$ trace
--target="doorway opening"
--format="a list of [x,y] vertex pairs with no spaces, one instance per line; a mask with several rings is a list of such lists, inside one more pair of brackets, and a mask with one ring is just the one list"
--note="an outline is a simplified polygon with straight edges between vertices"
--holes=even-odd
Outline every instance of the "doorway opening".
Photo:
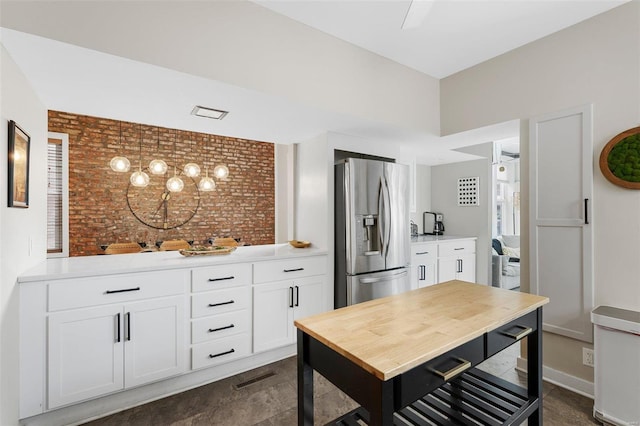
[[492,273],[492,286],[519,291],[520,285],[520,216],[521,210],[520,195],[520,143],[519,138],[510,138],[494,142],[494,157],[492,163]]

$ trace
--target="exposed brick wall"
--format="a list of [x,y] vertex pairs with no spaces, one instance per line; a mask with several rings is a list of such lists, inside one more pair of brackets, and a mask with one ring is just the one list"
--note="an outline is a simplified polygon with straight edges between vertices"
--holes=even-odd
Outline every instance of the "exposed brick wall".
[[[275,238],[275,205],[274,144],[214,135],[210,135],[127,122],[122,122],[122,144],[120,140],[120,121],[56,111],[49,111],[49,131],[69,134],[69,224],[70,256],[94,255],[101,252],[100,245],[131,241],[153,244],[158,241],[180,238],[204,243],[209,237],[232,236],[251,244],[272,244]],[[142,168],[146,168],[152,158],[161,158],[171,166],[168,174],[173,175],[174,141],[179,172],[186,162],[193,161],[200,165],[204,174],[203,162],[208,162],[210,177],[216,164],[226,164],[231,174],[224,180],[215,179],[216,190],[200,193],[200,204],[196,214],[189,222],[178,228],[167,230],[148,227],[134,217],[127,204],[127,189],[131,172],[138,168],[140,131],[142,131]],[[151,196],[144,198],[145,190],[141,190],[136,203],[145,210],[157,210],[165,177],[151,175],[152,184],[146,188]],[[127,173],[112,172],[109,165],[110,159],[121,152],[131,161],[131,170]],[[182,177],[187,187],[189,178]]]

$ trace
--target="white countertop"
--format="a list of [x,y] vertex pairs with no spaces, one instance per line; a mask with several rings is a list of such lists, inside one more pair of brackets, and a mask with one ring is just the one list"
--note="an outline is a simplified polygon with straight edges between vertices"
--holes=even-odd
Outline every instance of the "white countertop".
[[417,236],[411,237],[411,243],[435,242],[441,241],[460,240],[467,239],[471,239],[475,240],[478,237],[459,236],[445,235],[440,235],[438,236],[434,235],[422,234]]
[[172,251],[126,254],[89,256],[49,259],[20,275],[17,280],[20,283],[48,280],[138,272],[209,266],[225,264],[283,259],[327,254],[326,250],[311,247],[307,248],[296,248],[286,244],[247,246],[238,247],[235,251],[226,255],[184,257],[177,251]]

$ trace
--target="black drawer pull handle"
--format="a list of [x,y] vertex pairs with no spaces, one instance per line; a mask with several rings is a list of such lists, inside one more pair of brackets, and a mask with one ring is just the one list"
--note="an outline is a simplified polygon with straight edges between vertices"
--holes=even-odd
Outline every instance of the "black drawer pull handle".
[[209,358],[214,358],[229,354],[233,353],[236,351],[232,348],[231,350],[224,352],[216,354],[209,354]]
[[423,252],[418,252],[414,254],[416,255],[422,255],[429,254],[429,252],[427,251]]
[[517,341],[530,334],[533,330],[531,327],[515,326],[522,329],[523,330],[518,333],[511,333],[504,331],[500,333],[508,337],[512,338]]
[[454,248],[455,251],[464,250],[464,247],[460,247],[462,248]]
[[208,332],[215,332],[224,330],[232,328],[234,328],[234,324],[230,324],[230,325],[222,327],[210,329],[208,329]]
[[461,358],[457,358],[457,361],[461,362],[461,364],[445,372],[442,372],[438,370],[434,369],[433,370],[434,373],[439,376],[446,381],[447,381],[465,371],[471,367],[471,362]]
[[108,290],[104,293],[106,294],[110,294],[126,292],[138,291],[142,289],[140,287],[136,287],[136,288],[123,289],[117,290]]
[[286,273],[291,272],[303,271],[305,269],[303,268],[298,268],[294,269],[284,269],[285,274]]
[[231,301],[216,303],[212,304],[208,304],[209,307],[214,307],[226,305],[235,303],[234,300],[229,300]]
[[121,315],[122,314],[118,313],[116,315],[117,328],[117,332],[116,343],[119,343],[121,340],[121,328],[120,323]]
[[209,278],[208,281],[210,282],[223,281],[227,280],[231,280],[235,278],[234,276],[227,276],[229,277],[213,278]]

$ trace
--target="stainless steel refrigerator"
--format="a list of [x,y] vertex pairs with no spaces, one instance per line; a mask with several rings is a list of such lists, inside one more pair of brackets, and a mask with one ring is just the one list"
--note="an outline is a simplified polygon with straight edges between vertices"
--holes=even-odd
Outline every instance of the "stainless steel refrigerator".
[[408,203],[409,193],[409,166],[388,162],[363,159],[349,158],[335,165],[335,285],[334,301],[337,308],[410,290],[410,281],[408,271],[410,260],[410,235]]

